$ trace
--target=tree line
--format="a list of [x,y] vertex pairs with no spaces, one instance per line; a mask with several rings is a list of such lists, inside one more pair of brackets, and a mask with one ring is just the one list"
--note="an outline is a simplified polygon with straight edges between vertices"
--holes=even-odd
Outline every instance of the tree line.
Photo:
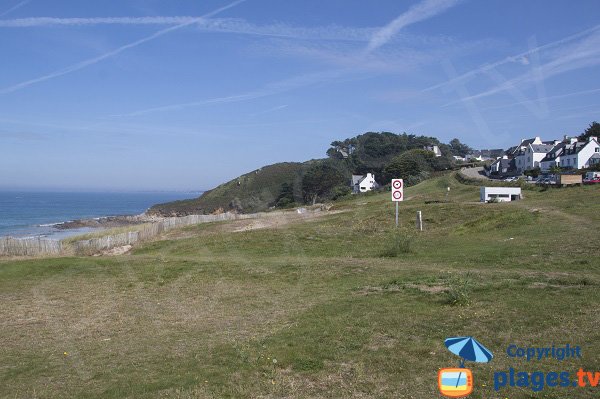
[[[385,186],[393,178],[404,178],[407,185],[413,185],[429,177],[432,172],[450,169],[454,163],[453,155],[464,156],[473,150],[468,145],[461,143],[459,139],[452,139],[449,144],[441,143],[436,137],[419,136],[405,133],[397,134],[390,132],[368,132],[355,137],[333,141],[326,151],[327,158],[309,161],[303,171],[299,188],[289,183],[284,183],[273,206],[278,207],[294,206],[297,202],[312,203],[325,200],[334,200],[351,192],[350,182],[352,175],[363,175],[367,173],[374,173],[378,185]],[[435,145],[441,150],[441,157],[425,149]],[[301,198],[298,198],[297,192],[301,192]]]

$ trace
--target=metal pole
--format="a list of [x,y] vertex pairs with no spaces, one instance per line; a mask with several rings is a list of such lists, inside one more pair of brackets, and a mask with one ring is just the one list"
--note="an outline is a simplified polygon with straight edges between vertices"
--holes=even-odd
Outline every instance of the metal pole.
[[394,203],[396,204],[396,208],[395,219],[396,227],[398,227],[398,218],[399,206],[399,202],[397,201]]

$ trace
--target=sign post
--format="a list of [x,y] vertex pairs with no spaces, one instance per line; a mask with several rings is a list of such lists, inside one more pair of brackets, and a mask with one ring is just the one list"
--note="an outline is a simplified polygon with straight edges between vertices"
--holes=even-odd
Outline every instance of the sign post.
[[403,179],[392,179],[391,188],[392,186],[392,201],[395,202],[396,207],[396,211],[395,216],[396,227],[398,227],[398,223],[399,203],[401,200],[402,202],[404,198],[403,191]]

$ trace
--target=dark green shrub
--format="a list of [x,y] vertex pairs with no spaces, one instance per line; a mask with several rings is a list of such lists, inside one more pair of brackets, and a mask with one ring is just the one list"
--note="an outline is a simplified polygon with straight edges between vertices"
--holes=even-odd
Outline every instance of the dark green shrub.
[[412,252],[412,248],[414,240],[414,237],[410,233],[396,229],[390,233],[386,239],[386,245],[384,249],[381,254],[382,257],[395,257]]
[[449,282],[449,287],[444,293],[445,296],[444,301],[445,304],[453,306],[468,306],[471,301],[470,295],[472,291],[472,281],[467,277],[458,277],[452,278]]

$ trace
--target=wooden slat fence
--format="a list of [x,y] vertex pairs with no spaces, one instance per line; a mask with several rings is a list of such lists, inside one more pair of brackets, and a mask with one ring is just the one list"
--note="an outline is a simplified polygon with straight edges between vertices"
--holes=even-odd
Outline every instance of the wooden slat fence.
[[0,238],[0,255],[17,256],[31,256],[68,253],[73,252],[79,255],[90,254],[120,246],[131,245],[154,238],[169,230],[180,227],[204,223],[220,221],[281,216],[285,212],[279,211],[248,214],[225,213],[214,215],[191,215],[183,217],[174,217],[161,219],[157,221],[131,227],[132,231],[64,244],[60,241],[37,237],[20,239],[9,237]]

